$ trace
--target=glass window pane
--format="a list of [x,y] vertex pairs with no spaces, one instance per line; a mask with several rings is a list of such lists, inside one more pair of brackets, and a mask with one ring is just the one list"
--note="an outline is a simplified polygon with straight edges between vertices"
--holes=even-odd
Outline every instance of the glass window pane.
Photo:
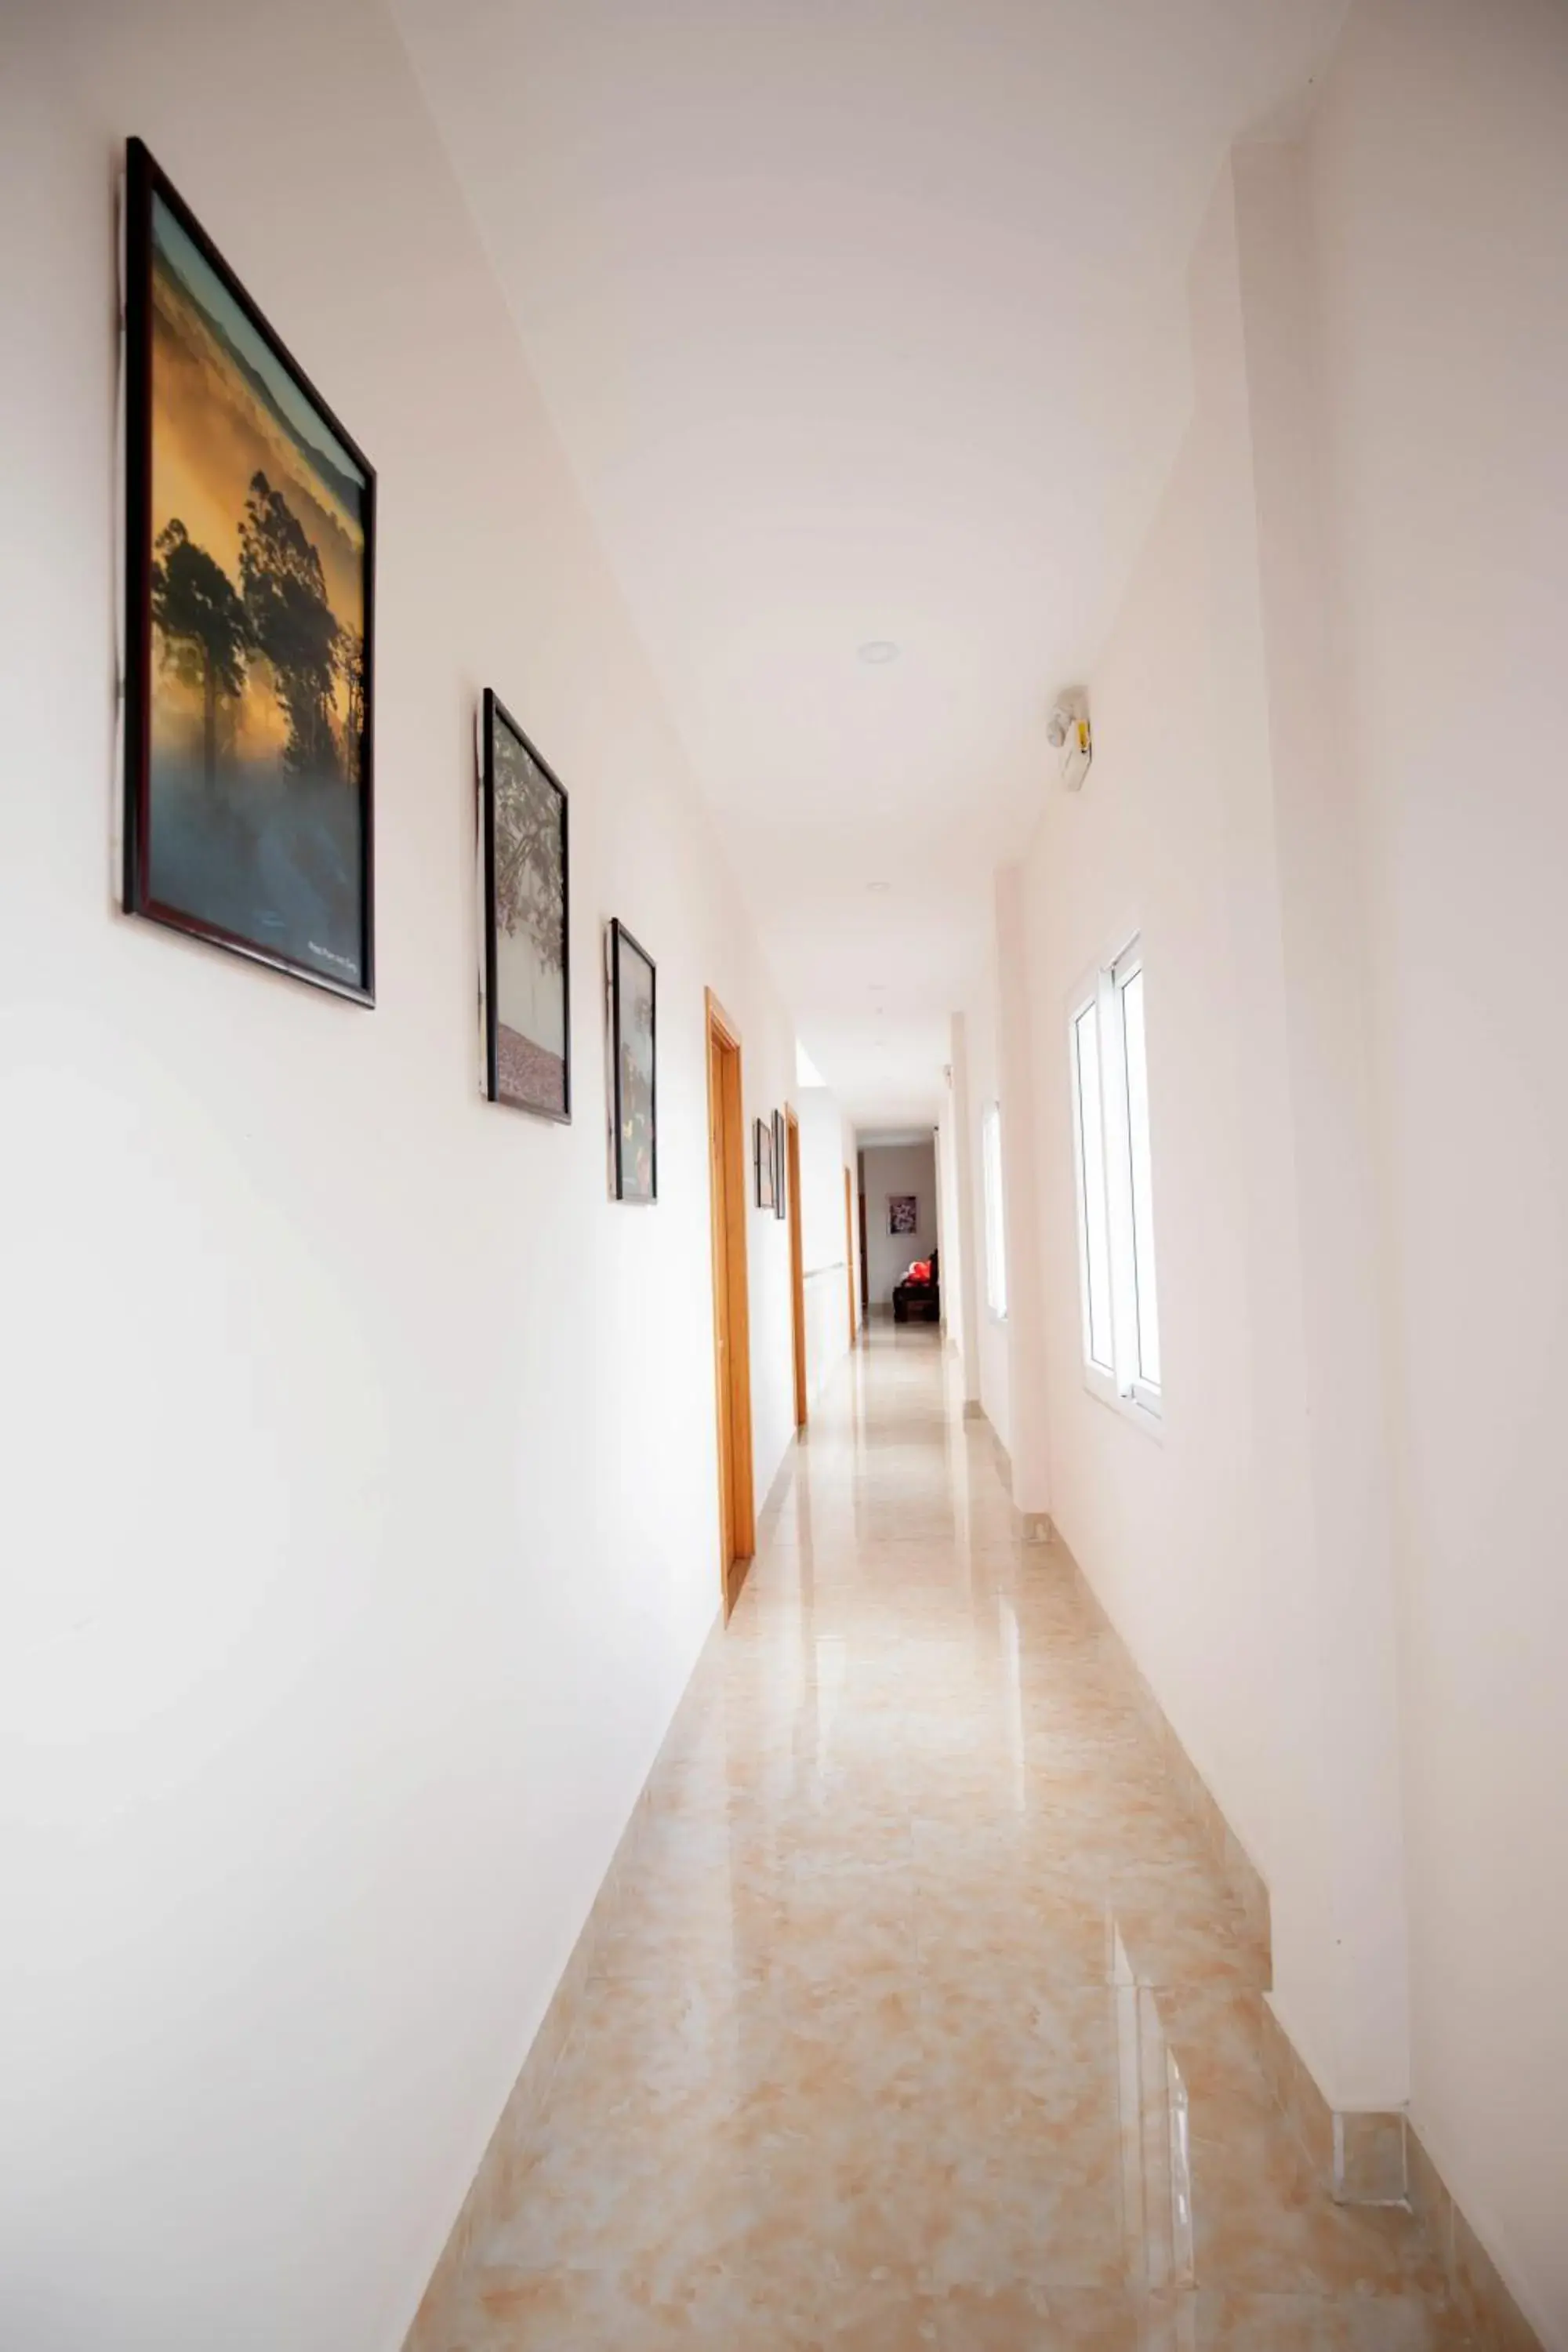
[[1162,1380],[1152,1200],[1152,1174],[1145,1031],[1143,974],[1141,968],[1119,989],[1123,1024],[1128,1105],[1139,1374],[1145,1381],[1156,1386]]
[[1085,1291],[1085,1345],[1089,1360],[1110,1374],[1114,1370],[1110,1268],[1110,1249],[1100,1050],[1097,1011],[1090,1005],[1077,1016],[1074,1026],[1078,1083],[1079,1149],[1083,1209],[1083,1274]]

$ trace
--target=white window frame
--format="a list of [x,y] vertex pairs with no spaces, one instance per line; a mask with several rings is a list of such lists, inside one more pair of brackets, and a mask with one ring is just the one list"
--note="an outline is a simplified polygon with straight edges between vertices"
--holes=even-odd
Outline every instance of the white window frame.
[[987,1310],[994,1323],[1005,1323],[1007,1317],[1007,1282],[1005,1218],[1005,1187],[1001,1130],[1000,1101],[993,1100],[985,1105],[981,1117],[982,1169],[985,1246],[985,1288]]
[[[1082,1370],[1085,1388],[1153,1435],[1162,1434],[1163,1409],[1163,1386],[1142,1372],[1138,1286],[1146,1276],[1150,1316],[1157,1331],[1158,1293],[1157,1265],[1141,1269],[1136,1242],[1124,990],[1147,966],[1141,938],[1136,936],[1087,976],[1068,1000],[1068,1072],[1079,1234]],[[1099,1054],[1101,1160],[1107,1238],[1107,1288],[1113,1361],[1110,1366],[1096,1359],[1092,1344],[1089,1176],[1079,1065],[1079,1020],[1092,1013]]]

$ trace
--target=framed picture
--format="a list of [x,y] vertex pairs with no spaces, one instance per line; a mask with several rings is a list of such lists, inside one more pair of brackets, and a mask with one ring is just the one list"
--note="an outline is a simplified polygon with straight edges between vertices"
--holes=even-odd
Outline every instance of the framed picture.
[[480,761],[484,942],[484,1052],[487,1098],[563,1123],[571,1119],[569,878],[567,793],[489,688],[482,704]]
[[125,908],[367,1004],[374,1003],[372,762],[374,474],[139,141],[128,142],[125,216],[125,672],[122,846]]
[[911,1236],[917,1233],[917,1196],[888,1196],[889,1219],[888,1229],[890,1235]]
[[774,1203],[774,1159],[773,1129],[771,1120],[759,1118],[754,1120],[754,1139],[756,1190],[756,1203],[759,1208],[772,1208]]
[[615,1197],[622,1201],[652,1203],[657,1198],[656,968],[653,961],[617,919],[609,924],[609,951]]
[[775,1110],[773,1115],[773,1129],[774,1197],[775,1214],[781,1221],[787,1215],[785,1123],[782,1110]]

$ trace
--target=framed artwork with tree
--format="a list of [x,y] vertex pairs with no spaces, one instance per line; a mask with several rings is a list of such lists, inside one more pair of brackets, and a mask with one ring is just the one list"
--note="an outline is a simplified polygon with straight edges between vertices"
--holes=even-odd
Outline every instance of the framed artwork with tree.
[[614,1197],[619,1201],[652,1204],[658,1198],[657,1084],[657,976],[654,962],[617,918],[608,927]]
[[140,141],[128,142],[125,188],[124,324],[126,555],[122,887],[125,908],[367,1004],[374,1003],[372,693],[375,478],[368,462],[316,393]]
[[483,905],[482,1026],[485,1092],[489,1099],[563,1123],[571,1118],[570,952],[567,796],[563,786],[491,690],[485,689],[480,719],[480,844]]

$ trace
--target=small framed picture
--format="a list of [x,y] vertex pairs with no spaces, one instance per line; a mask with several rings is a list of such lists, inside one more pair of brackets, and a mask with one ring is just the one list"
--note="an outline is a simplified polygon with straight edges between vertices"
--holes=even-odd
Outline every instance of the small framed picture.
[[756,1206],[767,1209],[774,1207],[774,1135],[772,1120],[759,1118],[754,1120],[754,1136]]
[[652,961],[617,919],[608,925],[615,1198],[624,1202],[651,1203],[657,1200],[656,968]]
[[122,839],[124,908],[367,1005],[374,1003],[372,759],[374,474],[139,140],[128,142],[125,201],[125,674]]
[[480,836],[483,898],[483,1038],[487,1098],[565,1124],[571,1118],[571,1081],[568,810],[565,790],[491,690],[485,689],[480,727]]
[[889,1196],[889,1216],[888,1230],[890,1235],[913,1236],[918,1229],[917,1196]]
[[775,1215],[783,1221],[787,1215],[785,1124],[783,1111],[775,1110],[773,1116],[773,1168]]

